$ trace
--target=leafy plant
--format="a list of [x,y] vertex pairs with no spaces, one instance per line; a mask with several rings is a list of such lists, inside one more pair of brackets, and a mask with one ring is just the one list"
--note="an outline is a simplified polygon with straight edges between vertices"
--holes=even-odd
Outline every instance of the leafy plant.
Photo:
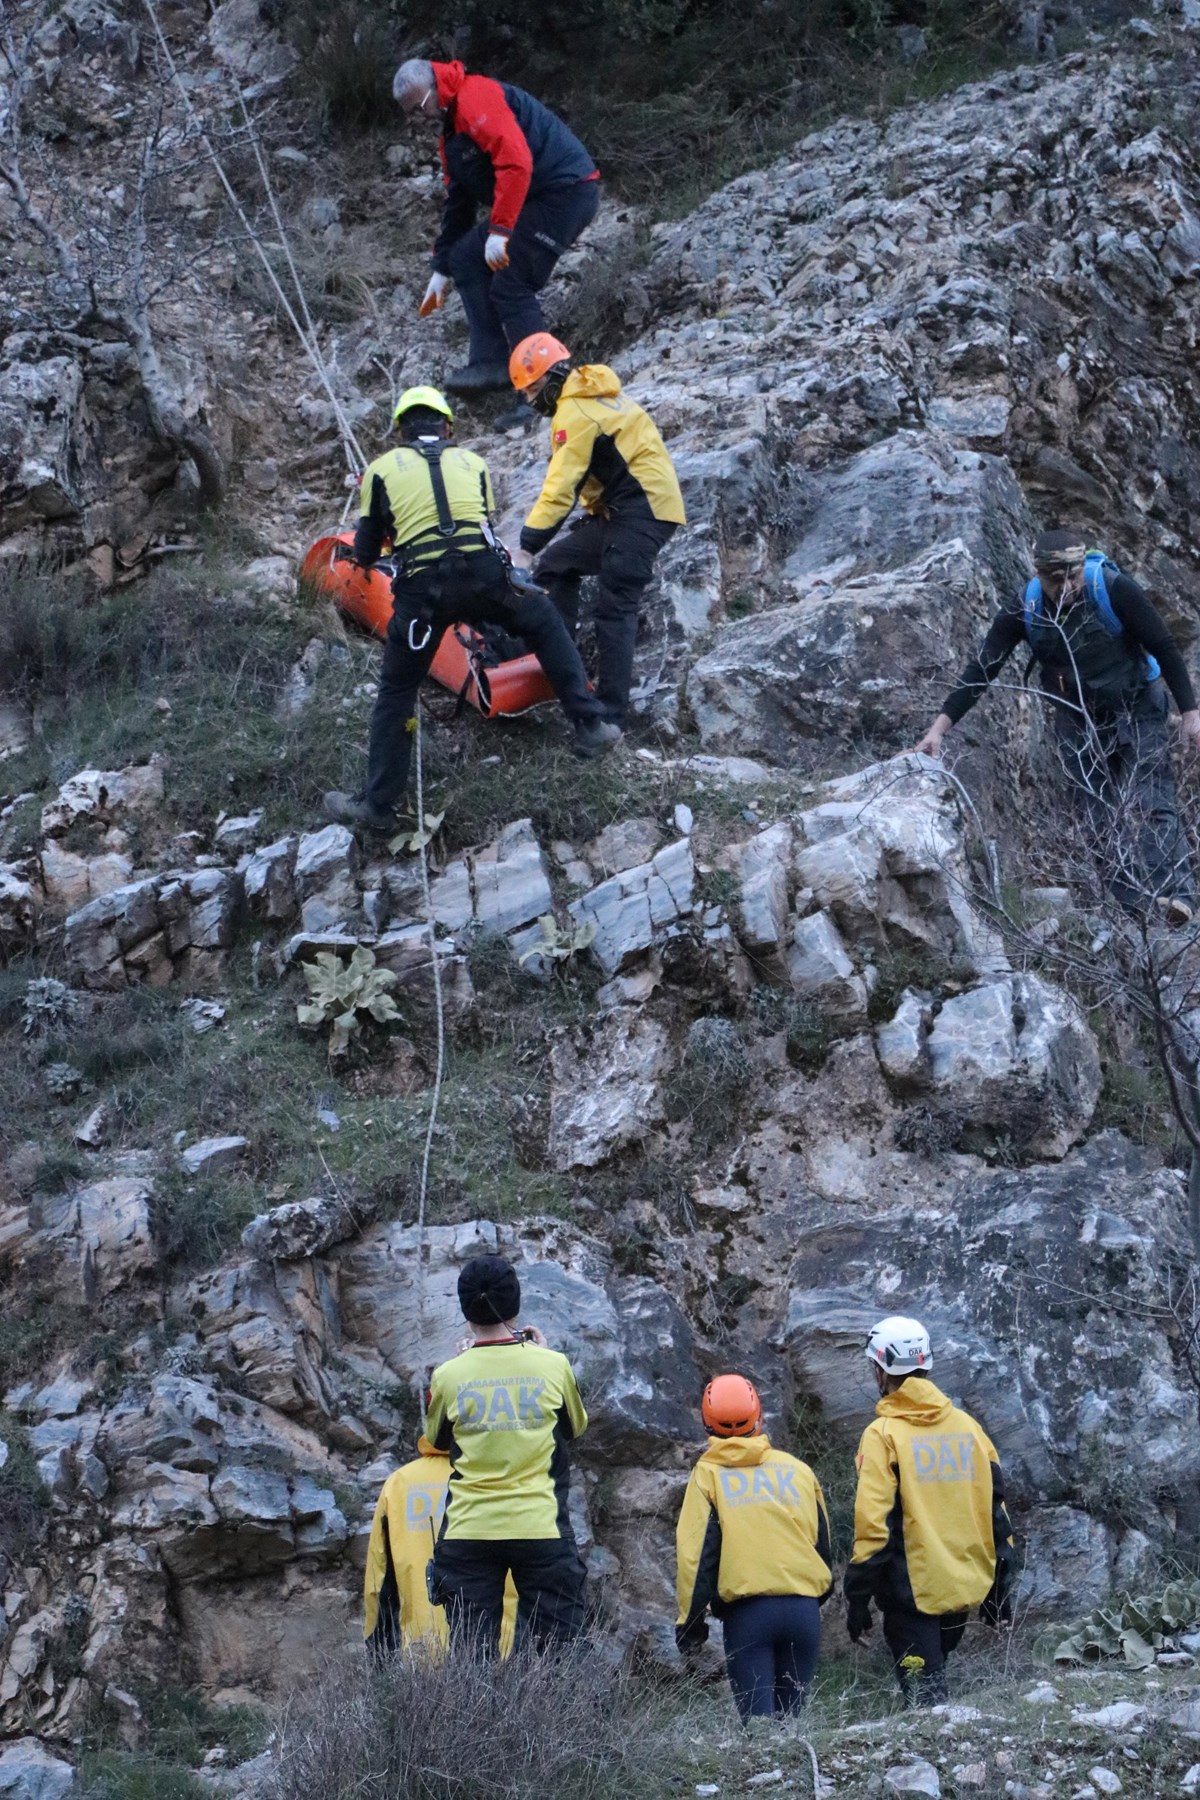
[[397,1021],[400,1012],[389,990],[395,987],[397,978],[392,971],[377,968],[373,952],[360,945],[354,952],[348,964],[330,952],[321,953],[303,969],[311,1000],[297,1005],[297,1019],[302,1027],[316,1029],[330,1025],[329,1054],[332,1059],[347,1054],[352,1039],[361,1033],[363,1014],[381,1025]]
[[1160,1650],[1173,1647],[1176,1635],[1200,1626],[1200,1578],[1169,1582],[1159,1595],[1118,1596],[1090,1614],[1055,1649],[1055,1662],[1084,1663],[1120,1657],[1134,1668],[1152,1667]]
[[433,840],[443,824],[446,815],[443,811],[435,814],[424,813],[422,826],[410,832],[402,832],[389,841],[388,848],[391,855],[416,854]]
[[26,989],[21,1024],[24,1035],[28,1037],[40,1037],[62,1028],[73,1020],[78,1010],[78,996],[62,981],[47,976],[30,980]]
[[594,941],[597,929],[593,920],[579,926],[562,929],[552,914],[540,915],[537,922],[542,935],[542,943],[527,950],[517,960],[522,968],[526,962],[536,957],[555,963],[567,963]]

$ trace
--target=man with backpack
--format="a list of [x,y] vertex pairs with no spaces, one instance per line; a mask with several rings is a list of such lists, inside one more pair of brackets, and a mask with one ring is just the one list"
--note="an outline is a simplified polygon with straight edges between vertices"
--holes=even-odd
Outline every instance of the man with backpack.
[[397,828],[395,809],[406,790],[417,693],[446,630],[457,622],[472,625],[495,624],[525,641],[538,658],[574,730],[574,752],[587,758],[603,754],[621,735],[604,717],[601,701],[590,691],[579,654],[550,598],[517,569],[491,529],[495,505],[489,469],[481,457],[453,444],[453,413],[443,395],[429,386],[402,393],[393,417],[401,445],[372,461],[363,476],[359,519],[351,556],[360,566],[370,567],[388,544],[395,555],[394,609],[388,628],[370,732],[365,790],[358,798],[337,791],[324,796],[327,814],[341,823],[386,833]]
[[1167,714],[1167,690],[1178,706],[1184,746],[1200,747],[1200,715],[1191,681],[1176,640],[1140,586],[1099,551],[1087,550],[1082,532],[1055,529],[1040,535],[1034,546],[1035,575],[1021,595],[1002,608],[917,750],[938,757],[947,732],[968,712],[1019,646],[1027,644],[1038,667],[1040,686],[1053,705],[1059,750],[1070,784],[1083,798],[1095,847],[1119,903],[1132,913],[1143,913],[1151,903],[1173,924],[1189,923],[1195,902],[1194,882],[1179,820]]
[[1004,1481],[995,1449],[977,1422],[948,1399],[928,1378],[933,1359],[928,1331],[915,1319],[892,1315],[873,1326],[866,1345],[880,1399],[859,1444],[854,1547],[844,1581],[849,1636],[857,1644],[872,1630],[871,1601],[880,1607],[885,1638],[906,1705],[934,1705],[946,1699],[945,1662],[962,1638],[971,1606],[979,1606],[981,1619],[994,1626],[1011,1623],[1012,1533],[1005,1506]]

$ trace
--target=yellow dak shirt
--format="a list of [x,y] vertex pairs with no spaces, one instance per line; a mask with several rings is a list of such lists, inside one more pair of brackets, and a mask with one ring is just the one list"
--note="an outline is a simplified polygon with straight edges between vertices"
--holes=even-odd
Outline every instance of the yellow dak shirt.
[[448,1453],[452,1467],[443,1535],[448,1540],[546,1540],[571,1536],[567,1513],[569,1474],[568,1442],[586,1430],[587,1418],[570,1364],[564,1354],[528,1342],[507,1340],[473,1347],[434,1370],[425,1433],[432,1444]]
[[414,567],[443,555],[449,549],[477,544],[480,524],[495,512],[495,501],[487,465],[476,453],[450,444],[441,451],[440,466],[450,510],[458,530],[453,539],[440,538],[437,503],[428,463],[418,450],[404,444],[385,453],[369,465],[361,481],[360,517],[377,519],[383,534],[398,549],[422,539],[421,547],[411,558]]
[[[364,1637],[369,1641],[381,1624],[385,1646],[394,1643],[394,1633],[406,1648],[421,1642],[439,1649],[446,1647],[449,1635],[444,1607],[430,1605],[426,1584],[426,1570],[445,1509],[450,1466],[448,1456],[435,1450],[423,1436],[418,1443],[419,1457],[394,1471],[384,1484],[374,1514],[364,1577]],[[513,1646],[517,1593],[510,1575],[506,1583],[500,1642],[500,1655],[507,1656]]]

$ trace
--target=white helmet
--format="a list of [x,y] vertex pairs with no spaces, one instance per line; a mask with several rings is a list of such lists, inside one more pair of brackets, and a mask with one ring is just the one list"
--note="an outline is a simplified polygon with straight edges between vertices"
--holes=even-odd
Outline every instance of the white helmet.
[[878,1322],[870,1331],[865,1352],[869,1360],[889,1374],[902,1374],[929,1370],[932,1366],[932,1355],[929,1334],[919,1321],[905,1316],[890,1316]]

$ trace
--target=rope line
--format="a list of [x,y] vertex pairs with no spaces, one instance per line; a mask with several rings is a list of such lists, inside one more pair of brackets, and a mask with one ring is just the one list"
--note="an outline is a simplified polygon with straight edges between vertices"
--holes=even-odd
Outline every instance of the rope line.
[[430,1111],[423,1152],[418,1203],[418,1321],[423,1321],[426,1291],[426,1231],[425,1222],[429,1169],[445,1065],[445,1028],[442,980],[432,907],[425,830],[423,748],[419,704],[414,712],[417,827],[422,891],[428,939],[431,956],[437,1035],[437,1055]]

